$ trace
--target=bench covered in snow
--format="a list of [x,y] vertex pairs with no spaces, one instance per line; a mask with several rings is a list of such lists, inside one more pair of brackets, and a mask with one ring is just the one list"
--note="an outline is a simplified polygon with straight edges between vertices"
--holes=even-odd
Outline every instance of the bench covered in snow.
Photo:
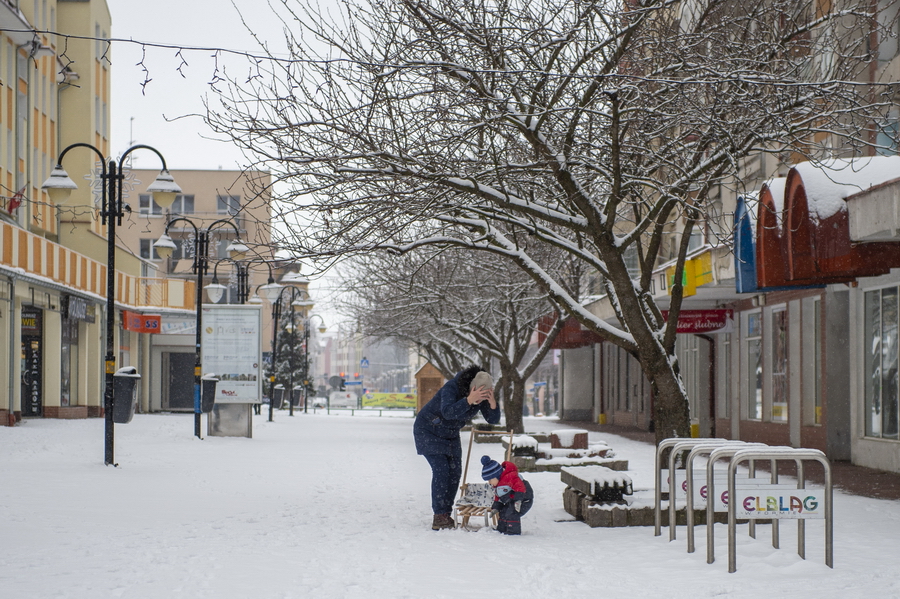
[[612,470],[603,466],[574,466],[572,467],[563,467],[560,472],[563,483],[597,502],[623,502],[623,495],[633,495],[632,479],[623,472]]

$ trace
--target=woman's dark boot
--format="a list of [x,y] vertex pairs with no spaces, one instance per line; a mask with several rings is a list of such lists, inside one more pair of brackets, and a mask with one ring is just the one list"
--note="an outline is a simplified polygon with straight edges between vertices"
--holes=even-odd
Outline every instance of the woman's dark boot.
[[447,529],[451,529],[455,528],[455,523],[450,514],[436,514],[433,518],[432,529],[435,530]]

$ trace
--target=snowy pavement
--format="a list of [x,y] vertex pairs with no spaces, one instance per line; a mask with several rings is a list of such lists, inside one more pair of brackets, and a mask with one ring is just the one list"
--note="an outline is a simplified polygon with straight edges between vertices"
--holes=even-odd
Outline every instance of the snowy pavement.
[[[781,525],[781,550],[771,548],[769,526],[759,526],[756,541],[739,528],[736,574],[727,574],[726,527],[716,525],[716,564],[706,565],[705,527],[697,527],[697,552],[688,555],[682,526],[674,543],[646,528],[593,529],[572,519],[562,508],[562,484],[557,473],[525,473],[536,492],[535,508],[523,519],[523,536],[509,538],[491,531],[430,531],[429,467],[414,451],[410,418],[277,413],[273,424],[257,416],[252,439],[211,437],[201,441],[193,438],[193,415],[137,415],[131,424],[116,426],[116,468],[103,466],[103,420],[30,420],[14,428],[0,427],[0,597],[37,599],[324,598],[541,598],[545,597],[796,598],[900,597],[896,559],[900,530],[900,503],[835,493],[834,570],[824,566],[824,526],[820,520],[807,523],[807,561],[796,556],[795,525]],[[591,442],[603,440],[628,461],[636,489],[652,488],[653,447],[613,435],[590,433]],[[468,480],[480,480],[480,455],[503,458],[499,444],[474,446]],[[562,428],[551,419],[526,419],[526,429],[537,432]]]

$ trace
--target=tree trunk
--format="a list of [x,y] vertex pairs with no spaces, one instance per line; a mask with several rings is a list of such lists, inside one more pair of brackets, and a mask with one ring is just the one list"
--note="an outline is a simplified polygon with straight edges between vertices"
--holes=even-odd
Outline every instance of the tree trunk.
[[525,381],[520,377],[516,368],[508,365],[505,366],[501,365],[503,397],[503,407],[506,424],[506,430],[511,430],[518,434],[524,433],[523,412]]
[[661,352],[654,356],[647,356],[648,352],[643,352],[642,367],[650,383],[653,396],[653,420],[656,444],[667,438],[690,438],[690,420],[688,400],[680,377],[670,363],[667,355]]

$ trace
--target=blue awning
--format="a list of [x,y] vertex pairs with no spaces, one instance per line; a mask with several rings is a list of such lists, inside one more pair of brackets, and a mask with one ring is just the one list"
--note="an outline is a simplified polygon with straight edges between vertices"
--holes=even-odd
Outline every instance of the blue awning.
[[752,215],[748,212],[744,196],[740,196],[737,200],[734,216],[734,252],[736,289],[737,293],[755,293],[759,291],[757,285],[755,239],[755,234]]

